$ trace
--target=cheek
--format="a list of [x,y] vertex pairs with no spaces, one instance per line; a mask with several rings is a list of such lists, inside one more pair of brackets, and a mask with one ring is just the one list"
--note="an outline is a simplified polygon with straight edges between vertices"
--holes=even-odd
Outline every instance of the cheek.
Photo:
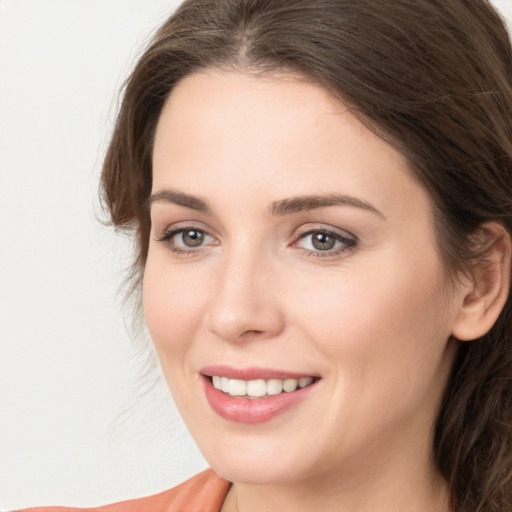
[[165,263],[149,258],[145,270],[143,284],[143,298],[144,312],[148,329],[162,364],[164,371],[168,365],[179,362],[185,354],[204,311],[204,295],[203,281],[196,280],[178,268],[169,268]]
[[386,386],[407,386],[420,379],[425,386],[444,358],[446,344],[451,332],[451,321],[444,288],[439,281],[439,264],[435,255],[406,261],[397,254],[393,254],[386,258],[380,258],[377,265],[363,265],[364,272],[354,268],[332,283],[324,282],[324,286],[308,287],[316,291],[307,305],[295,313],[297,318],[303,318],[304,328],[327,358],[339,367],[344,377],[351,376],[347,381],[359,386],[378,386],[384,393]]

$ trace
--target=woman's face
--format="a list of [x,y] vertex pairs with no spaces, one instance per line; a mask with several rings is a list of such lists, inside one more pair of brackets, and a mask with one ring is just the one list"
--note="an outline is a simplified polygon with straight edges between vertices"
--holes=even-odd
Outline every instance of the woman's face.
[[286,482],[389,468],[394,465],[428,465],[430,434],[453,358],[454,346],[448,341],[462,298],[446,281],[435,241],[432,210],[427,194],[409,174],[403,157],[359,122],[345,106],[319,87],[290,77],[256,78],[237,73],[205,72],[189,76],[174,89],[162,113],[156,131],[151,209],[152,229],[144,280],[144,305],[148,326],[174,399],[195,440],[213,468],[228,479],[255,483]]

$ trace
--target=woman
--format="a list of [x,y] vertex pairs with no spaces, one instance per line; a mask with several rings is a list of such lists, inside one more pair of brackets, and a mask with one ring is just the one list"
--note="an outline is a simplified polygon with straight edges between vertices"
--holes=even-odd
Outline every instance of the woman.
[[182,416],[212,469],[162,495],[106,507],[102,510],[258,511],[263,510],[503,512],[512,510],[512,368],[510,287],[512,198],[512,51],[503,22],[486,0],[294,0],[189,0],[162,26],[128,80],[118,122],[105,160],[102,184],[114,226],[136,232],[137,256],[133,269],[134,291],[142,289],[145,317],[167,381]]

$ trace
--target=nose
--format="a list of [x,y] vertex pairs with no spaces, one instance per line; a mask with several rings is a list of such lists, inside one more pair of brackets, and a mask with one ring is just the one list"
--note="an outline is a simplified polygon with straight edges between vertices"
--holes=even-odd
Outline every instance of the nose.
[[212,292],[207,318],[209,330],[224,341],[234,343],[258,339],[267,339],[277,336],[284,328],[284,315],[276,289],[270,262],[263,258],[257,258],[240,253],[227,255],[215,282],[215,288]]

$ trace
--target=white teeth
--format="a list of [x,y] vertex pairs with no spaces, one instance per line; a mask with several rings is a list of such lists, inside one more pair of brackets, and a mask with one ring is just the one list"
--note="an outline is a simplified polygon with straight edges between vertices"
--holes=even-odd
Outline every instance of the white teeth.
[[247,393],[247,382],[243,380],[233,379],[229,379],[228,393],[232,396],[245,396]]
[[298,380],[296,379],[285,379],[283,383],[283,390],[287,392],[292,392],[296,390],[298,385]]
[[270,396],[279,394],[283,392],[292,392],[300,388],[307,387],[313,383],[313,377],[304,377],[300,379],[270,379],[266,381],[262,379],[247,381],[239,379],[230,379],[226,377],[212,376],[212,382],[214,387],[232,396],[238,396],[252,398],[260,398],[266,396]]
[[267,395],[267,385],[266,381],[262,379],[247,381],[247,390],[246,395],[254,397],[261,397]]
[[273,395],[280,394],[283,390],[283,381],[278,379],[271,379],[267,381],[267,394],[269,395]]
[[300,379],[299,378],[298,384],[300,388],[302,388],[306,387],[312,383],[313,379],[312,377],[305,377]]

